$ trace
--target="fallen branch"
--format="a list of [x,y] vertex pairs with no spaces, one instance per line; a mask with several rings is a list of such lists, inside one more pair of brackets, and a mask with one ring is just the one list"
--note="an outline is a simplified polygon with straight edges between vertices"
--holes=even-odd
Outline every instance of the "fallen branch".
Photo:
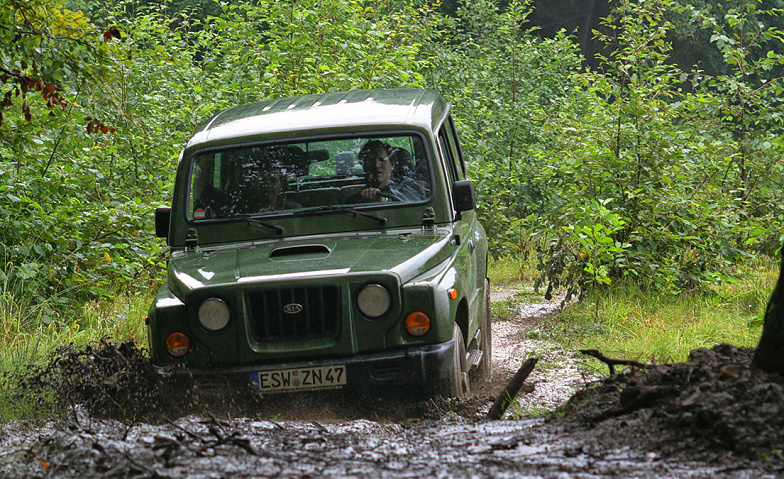
[[327,433],[330,431],[318,422],[319,421],[314,420],[310,422],[313,425],[320,431],[323,433]]
[[174,423],[174,422],[167,418],[164,418],[165,423],[166,422],[177,429],[182,431],[192,438],[193,439],[201,441],[204,439],[199,435],[195,433],[190,431],[183,427]]
[[525,380],[533,370],[538,358],[528,358],[523,364],[504,389],[497,397],[486,416],[485,420],[496,420],[500,419],[508,407],[512,402],[522,387]]
[[281,430],[285,430],[285,427],[273,420],[269,419],[266,421],[269,422],[274,425],[277,429]]
[[643,363],[637,361],[631,360],[616,359],[608,358],[597,350],[580,350],[579,352],[596,358],[608,365],[610,376],[615,374],[614,366],[619,365],[631,366],[643,369],[652,367],[652,365]]

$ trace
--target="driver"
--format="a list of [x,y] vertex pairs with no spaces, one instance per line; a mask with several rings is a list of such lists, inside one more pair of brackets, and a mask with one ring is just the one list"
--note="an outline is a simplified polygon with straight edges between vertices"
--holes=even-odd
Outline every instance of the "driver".
[[415,202],[422,200],[422,190],[405,181],[409,169],[407,165],[410,164],[410,154],[404,148],[393,148],[387,143],[377,140],[371,140],[365,144],[359,153],[359,158],[362,163],[367,183],[364,189],[358,192],[358,200],[365,202],[380,201],[406,201]]

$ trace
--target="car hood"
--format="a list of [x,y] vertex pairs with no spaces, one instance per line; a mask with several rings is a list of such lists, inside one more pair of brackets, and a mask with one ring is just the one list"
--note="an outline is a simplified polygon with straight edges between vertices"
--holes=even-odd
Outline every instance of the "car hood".
[[196,289],[242,283],[270,282],[317,276],[331,276],[385,271],[395,273],[402,282],[406,282],[430,269],[448,257],[451,250],[452,229],[447,227],[424,232],[421,228],[416,230],[401,230],[393,232],[341,235],[303,240],[223,245],[211,248],[174,252],[170,260],[169,283],[172,290],[181,297]]

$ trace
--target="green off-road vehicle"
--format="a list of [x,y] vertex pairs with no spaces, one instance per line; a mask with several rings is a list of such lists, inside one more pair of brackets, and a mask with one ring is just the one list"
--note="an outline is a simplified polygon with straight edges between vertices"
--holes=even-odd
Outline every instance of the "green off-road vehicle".
[[489,313],[486,236],[474,213],[475,191],[466,171],[449,104],[433,90],[375,90],[300,96],[241,106],[219,113],[198,129],[181,154],[171,207],[156,209],[156,235],[167,238],[171,250],[167,278],[147,316],[151,358],[162,374],[184,374],[217,378],[241,378],[258,392],[339,388],[379,392],[383,389],[410,390],[428,395],[460,396],[466,392],[471,381],[486,376],[490,367],[491,335]]

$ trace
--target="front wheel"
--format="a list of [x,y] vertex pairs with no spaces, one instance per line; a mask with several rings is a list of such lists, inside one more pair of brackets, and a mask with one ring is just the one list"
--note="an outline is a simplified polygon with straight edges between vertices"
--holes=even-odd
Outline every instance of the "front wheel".
[[485,293],[483,315],[480,327],[481,333],[479,344],[479,348],[482,352],[482,357],[476,371],[476,380],[480,383],[490,380],[492,371],[492,343],[490,289],[489,280],[485,280]]
[[469,390],[467,378],[465,343],[460,328],[455,324],[453,328],[452,342],[454,347],[451,358],[450,375],[437,387],[437,395],[448,397],[463,397]]

